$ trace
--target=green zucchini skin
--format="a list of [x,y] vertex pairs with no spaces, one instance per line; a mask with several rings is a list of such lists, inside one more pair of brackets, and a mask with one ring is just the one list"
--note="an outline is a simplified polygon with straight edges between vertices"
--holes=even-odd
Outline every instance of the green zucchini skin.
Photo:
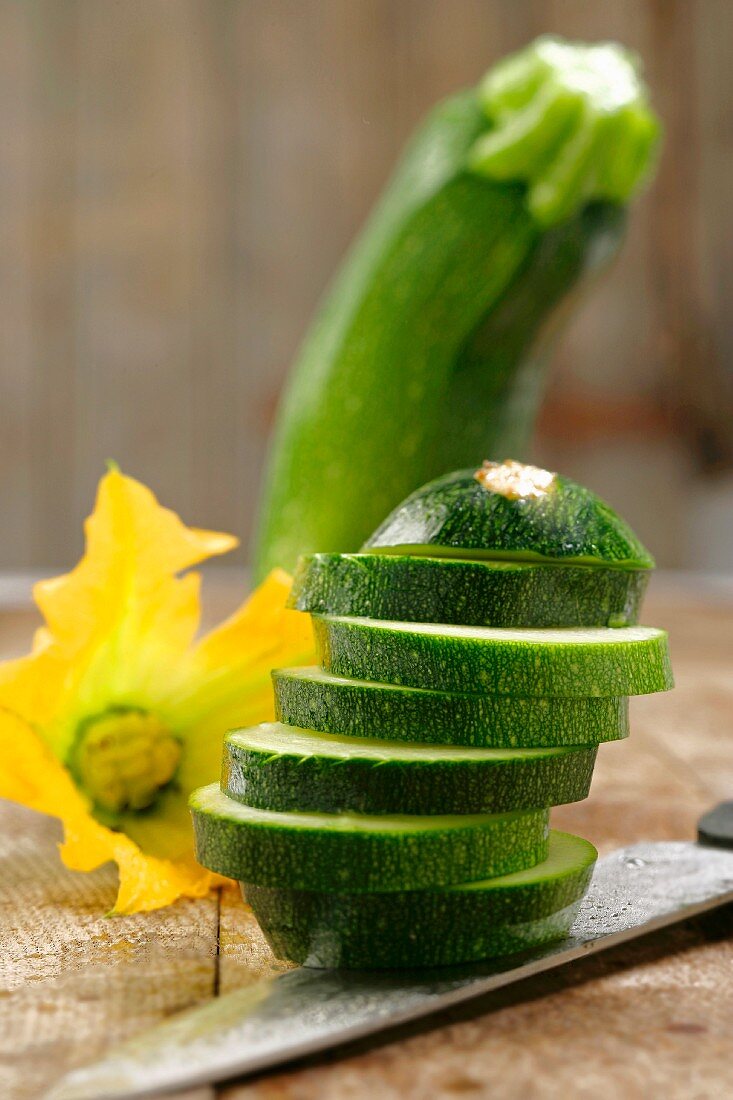
[[548,811],[495,815],[370,817],[365,815],[342,815],[277,813],[255,809],[228,798],[216,783],[193,792],[190,802],[194,825],[195,853],[200,864],[225,876],[255,884],[307,890],[361,892],[423,889],[499,875],[530,867],[548,857]]
[[275,708],[278,721],[295,726],[351,736],[422,743],[502,748],[529,748],[602,743],[623,739],[629,735],[628,700],[624,697],[571,698],[529,697],[453,693],[338,677],[314,667],[273,670]]
[[642,627],[516,631],[503,628],[461,627],[429,624],[421,629],[415,626],[378,620],[313,616],[318,661],[324,669],[335,675],[458,692],[483,691],[501,695],[577,697],[630,696],[669,690],[673,684],[666,632]]
[[542,230],[528,211],[524,186],[475,176],[468,168],[471,149],[489,126],[474,89],[438,105],[415,136],[389,188],[330,290],[305,340],[284,393],[270,451],[254,554],[255,573],[262,578],[274,565],[292,570],[301,552],[357,550],[391,508],[420,485],[444,471],[506,450],[523,453],[541,396],[545,356],[568,312],[562,306],[614,257],[624,233],[624,208],[607,202],[586,207],[555,228]]
[[242,889],[276,955],[308,966],[353,968],[420,967],[457,964],[525,950],[567,935],[589,884],[596,859],[596,851],[590,843],[574,836],[553,831],[550,835],[548,860],[530,871],[454,888],[385,894],[328,894],[268,888],[242,883]]
[[597,746],[516,751],[468,749],[441,751],[434,746],[338,737],[271,723],[230,732],[225,740],[221,790],[230,798],[253,807],[284,812],[441,815],[488,814],[547,808],[585,799],[590,791]]
[[474,626],[518,626],[535,627],[631,625],[637,622],[649,575],[647,571],[596,568],[591,566],[564,566],[506,561],[477,561],[473,560],[373,554],[315,554],[300,558],[289,598],[290,608],[313,613],[403,621],[444,623]]
[[560,475],[554,475],[553,487],[534,496],[511,496],[485,488],[480,481],[482,471],[474,468],[450,473],[420,488],[392,512],[365,545],[367,549],[405,551],[410,548],[421,555],[439,551],[497,558],[576,563],[633,570],[652,569],[654,560],[632,530],[608,504],[588,489]]

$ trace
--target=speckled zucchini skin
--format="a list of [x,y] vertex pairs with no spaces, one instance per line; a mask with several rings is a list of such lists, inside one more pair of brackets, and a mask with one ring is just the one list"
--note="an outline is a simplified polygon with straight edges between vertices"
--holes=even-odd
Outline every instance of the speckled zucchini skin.
[[372,554],[316,554],[300,558],[289,599],[289,607],[308,612],[391,620],[485,626],[542,627],[628,625],[636,623],[649,576],[648,571],[611,569],[589,566],[559,566],[506,561],[496,562],[408,556]]
[[[307,732],[278,724],[266,724],[247,730],[230,731],[225,741],[221,788],[227,796],[250,806],[279,811],[334,813],[444,815],[495,813],[546,808],[580,800],[588,796],[597,750],[596,746],[515,751],[463,749],[459,758],[443,759],[428,745],[409,747],[415,758],[401,759],[394,753],[405,752],[407,746],[356,738],[348,739]],[[363,755],[375,749],[378,755]]]
[[527,748],[602,743],[626,738],[629,733],[628,700],[624,697],[572,698],[533,697],[463,694],[342,678],[313,667],[273,670],[276,717],[284,723],[324,732],[397,741],[503,748]]
[[540,561],[579,563],[634,570],[654,568],[654,560],[630,527],[608,504],[588,489],[561,475],[555,475],[554,488],[538,496],[514,498],[487,489],[477,480],[475,467],[445,475],[418,489],[392,512],[365,544],[364,550],[411,548],[422,555],[437,551]]
[[[244,896],[252,908],[275,954],[302,964],[319,967],[367,968],[446,965],[509,954],[567,936],[592,875],[597,853],[590,843],[568,834],[552,832],[550,838],[550,861],[521,874],[440,890],[363,894],[327,894],[277,889],[241,884]],[[562,856],[562,866],[547,870],[554,857]]]
[[627,640],[629,633],[643,628],[630,627],[607,631],[607,640],[593,641],[581,631],[566,630],[567,640],[557,641],[558,631],[547,632],[554,637],[535,641],[527,634],[490,628],[451,628],[465,633],[453,636],[438,624],[431,634],[379,620],[317,616],[313,619],[318,659],[323,668],[336,675],[459,692],[483,691],[510,696],[548,695],[561,697],[638,695],[667,690],[673,685],[666,632],[650,628],[643,639]]
[[315,815],[275,814],[242,805],[223,794],[216,783],[193,792],[190,803],[193,816],[196,858],[203,866],[229,877],[258,885],[330,892],[413,890],[472,881],[531,867],[548,857],[548,811],[496,815],[468,815],[461,817],[370,817],[355,815]]

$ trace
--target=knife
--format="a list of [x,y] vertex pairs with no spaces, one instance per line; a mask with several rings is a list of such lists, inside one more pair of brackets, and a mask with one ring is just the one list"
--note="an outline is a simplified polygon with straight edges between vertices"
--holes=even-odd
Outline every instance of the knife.
[[427,970],[354,972],[317,970],[304,967],[287,971],[173,1017],[142,1035],[114,1048],[99,1061],[71,1072],[48,1092],[46,1100],[131,1100],[250,1074],[408,1022],[611,947],[733,901],[733,802],[726,802],[703,816],[698,826],[698,841],[642,842],[611,853],[598,861],[592,882],[568,938],[528,953],[466,966]]

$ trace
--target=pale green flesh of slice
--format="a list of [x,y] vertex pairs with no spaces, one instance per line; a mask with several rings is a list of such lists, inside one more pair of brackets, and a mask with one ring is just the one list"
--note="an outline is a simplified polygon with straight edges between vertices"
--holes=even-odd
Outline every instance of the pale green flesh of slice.
[[402,622],[370,619],[365,617],[321,616],[326,622],[371,626],[376,630],[429,635],[437,638],[450,637],[502,642],[538,643],[552,645],[575,644],[581,643],[596,646],[606,646],[645,641],[664,636],[665,632],[656,628],[639,626],[566,628],[533,628],[475,627],[443,624]]
[[556,748],[518,749],[465,748],[450,746],[368,739],[302,730],[282,723],[264,723],[256,727],[227,733],[226,741],[236,747],[261,751],[271,751],[274,756],[283,754],[305,758],[317,756],[343,760],[358,759],[377,763],[387,761],[426,763],[430,761],[453,761],[462,762],[520,760],[530,761],[550,757],[561,758],[582,746],[560,746]]
[[476,825],[485,824],[491,820],[510,819],[531,816],[533,812],[517,811],[502,814],[446,815],[365,815],[282,812],[256,809],[235,801],[222,792],[218,782],[195,791],[190,802],[193,811],[245,824],[319,831],[365,833],[426,832],[453,828],[464,829]]
[[552,830],[550,834],[550,842],[548,858],[539,864],[521,871],[480,881],[466,883],[447,888],[453,891],[483,891],[496,888],[518,887],[536,882],[548,882],[575,870],[582,864],[590,865],[597,859],[597,853],[594,847],[589,841],[571,834]]

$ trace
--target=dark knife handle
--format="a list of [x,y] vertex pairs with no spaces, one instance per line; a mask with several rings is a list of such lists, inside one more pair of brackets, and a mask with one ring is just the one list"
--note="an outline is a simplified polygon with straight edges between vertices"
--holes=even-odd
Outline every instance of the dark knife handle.
[[727,801],[719,804],[701,817],[698,823],[698,842],[704,845],[727,848],[733,848],[733,801]]

